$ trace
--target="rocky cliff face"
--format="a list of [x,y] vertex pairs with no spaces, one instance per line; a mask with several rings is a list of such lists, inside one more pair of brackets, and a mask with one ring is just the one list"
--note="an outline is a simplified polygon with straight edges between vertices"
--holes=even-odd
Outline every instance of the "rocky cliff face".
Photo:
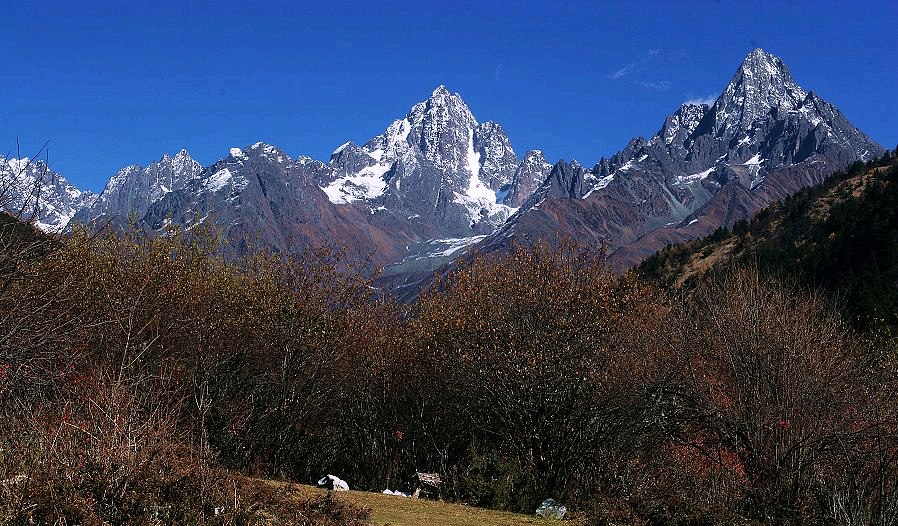
[[117,220],[122,222],[132,217],[136,220],[142,219],[151,204],[161,199],[167,194],[184,188],[188,183],[197,178],[202,170],[202,166],[190,156],[186,150],[182,150],[173,157],[167,154],[163,155],[160,160],[145,166],[131,165],[121,169],[111,178],[97,198],[89,207],[79,210],[75,217],[75,221],[100,223],[106,220]]
[[439,231],[443,237],[463,237],[491,232],[514,212],[514,208],[505,203],[520,162],[501,126],[491,122],[479,124],[459,95],[450,93],[444,86],[439,86],[426,101],[414,105],[404,118],[394,121],[383,134],[373,138],[361,147],[348,142],[336,150],[326,168],[319,176],[321,186],[331,202],[337,205],[356,203],[375,211],[385,211],[423,225],[426,229]]

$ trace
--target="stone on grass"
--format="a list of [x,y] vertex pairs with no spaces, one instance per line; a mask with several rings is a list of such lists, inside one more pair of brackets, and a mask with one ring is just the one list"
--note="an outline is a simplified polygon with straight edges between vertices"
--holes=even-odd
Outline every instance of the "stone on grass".
[[549,498],[543,501],[539,508],[535,511],[537,515],[543,518],[550,519],[562,520],[568,509],[563,505],[555,502],[554,499]]

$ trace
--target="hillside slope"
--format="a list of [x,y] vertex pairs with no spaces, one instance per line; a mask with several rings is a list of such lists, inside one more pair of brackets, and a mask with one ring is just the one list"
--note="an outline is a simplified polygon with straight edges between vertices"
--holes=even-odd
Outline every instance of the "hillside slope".
[[680,287],[687,286],[711,272],[735,265],[756,264],[762,272],[776,274],[808,287],[820,287],[836,296],[843,312],[858,329],[887,327],[898,328],[898,165],[895,153],[887,153],[878,161],[852,164],[846,171],[836,173],[820,185],[799,191],[782,202],[777,202],[759,211],[752,219],[737,222],[731,230],[723,228],[706,237],[677,245],[669,245],[644,261],[638,268],[639,273],[666,286]]

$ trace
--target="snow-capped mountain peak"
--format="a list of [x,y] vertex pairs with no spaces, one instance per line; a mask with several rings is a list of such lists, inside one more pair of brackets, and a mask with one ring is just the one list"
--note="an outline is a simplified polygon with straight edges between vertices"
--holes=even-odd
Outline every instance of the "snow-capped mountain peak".
[[441,84],[435,88],[432,93],[431,98],[441,98],[450,96],[451,94],[447,87]]
[[[776,199],[781,199],[803,187],[818,182],[838,168],[881,154],[885,150],[848,122],[837,108],[798,85],[781,59],[758,48],[747,55],[712,106],[684,104],[666,119],[660,130],[649,140],[635,138],[622,150],[585,172],[576,166],[557,162],[545,182],[500,231],[503,235],[512,232],[526,239],[565,231],[573,222],[562,211],[577,219],[578,234],[612,246],[612,259],[629,265],[671,241],[690,239],[749,216],[757,209]],[[542,203],[551,198],[553,214],[542,213]],[[483,244],[504,243],[507,237],[486,238]]]
[[195,173],[199,163],[192,158],[186,149],[181,149],[174,157],[172,160],[172,169],[177,173]]
[[722,94],[714,104],[715,120],[715,131],[718,136],[725,134],[734,134],[741,130],[750,129],[752,125],[774,108],[784,111],[795,110],[801,105],[807,94],[792,78],[785,63],[779,58],[758,48],[752,51],[743,61]]
[[425,159],[439,169],[449,171],[457,171],[467,165],[467,143],[471,132],[478,124],[472,113],[459,94],[451,94],[444,86],[440,86],[433,93],[429,99],[422,104],[415,105],[406,118],[411,122],[409,142],[419,148]]
[[31,221],[40,229],[50,232],[61,232],[78,210],[91,205],[97,197],[95,193],[82,191],[69,183],[64,177],[50,169],[44,161],[25,158],[7,158],[0,155],[0,208],[18,216],[24,220]]
[[333,204],[364,202],[371,210],[402,209],[405,217],[421,217],[423,212],[437,210],[443,221],[457,225],[459,230],[452,235],[467,235],[474,224],[497,224],[514,211],[502,203],[509,190],[519,160],[501,126],[492,122],[479,123],[459,94],[450,92],[444,85],[439,85],[428,99],[413,105],[404,118],[395,120],[383,133],[371,139],[361,148],[349,141],[336,149],[322,178],[322,189]]

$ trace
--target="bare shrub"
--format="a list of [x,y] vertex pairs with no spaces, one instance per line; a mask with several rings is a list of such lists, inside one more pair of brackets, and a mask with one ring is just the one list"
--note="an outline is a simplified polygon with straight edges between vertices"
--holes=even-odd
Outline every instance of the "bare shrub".
[[881,421],[872,417],[881,405],[873,402],[866,379],[876,368],[869,349],[849,332],[828,302],[818,294],[801,292],[761,278],[755,269],[732,272],[705,286],[685,305],[682,342],[684,375],[691,384],[691,392],[707,410],[683,445],[704,459],[711,491],[728,504],[739,503],[744,513],[761,521],[787,522],[817,516],[814,491],[835,465],[844,461],[844,444],[881,428]]
[[530,247],[515,247],[505,256],[479,256],[447,278],[421,300],[420,315],[416,321],[422,344],[435,362],[443,410],[462,418],[471,431],[474,449],[484,444],[512,457],[532,480],[533,488],[519,507],[532,508],[548,495],[571,497],[592,487],[616,441],[633,430],[633,412],[641,410],[632,404],[630,383],[640,380],[628,368],[637,364],[639,358],[618,346],[619,334],[641,315],[651,315],[653,295],[630,276],[616,278],[604,264],[601,252],[567,242],[554,249],[541,244]]

